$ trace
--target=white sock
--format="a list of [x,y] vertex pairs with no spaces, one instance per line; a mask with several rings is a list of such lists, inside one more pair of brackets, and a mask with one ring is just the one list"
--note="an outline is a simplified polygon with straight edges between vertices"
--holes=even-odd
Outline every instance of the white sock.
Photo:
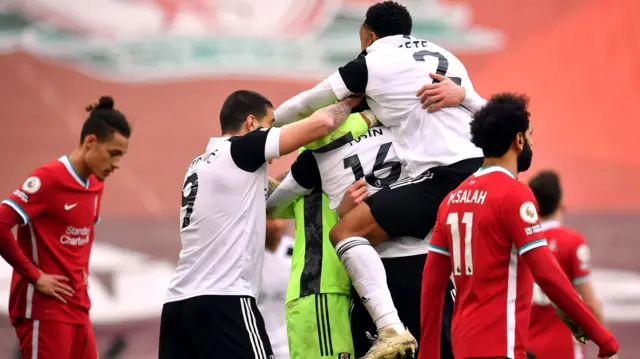
[[401,332],[405,331],[405,326],[401,322],[393,302],[387,285],[386,274],[383,264],[378,254],[366,239],[359,237],[353,237],[340,241],[335,248],[339,257],[347,271],[357,292],[363,301],[366,308],[373,320],[378,330],[391,325],[396,331]]

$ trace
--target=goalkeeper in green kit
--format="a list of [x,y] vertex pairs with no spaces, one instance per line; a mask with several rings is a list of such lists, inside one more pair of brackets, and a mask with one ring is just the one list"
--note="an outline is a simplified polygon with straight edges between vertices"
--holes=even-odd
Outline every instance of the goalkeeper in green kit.
[[[375,120],[370,110],[362,113],[352,114],[338,129],[326,137],[305,147],[292,167],[291,171],[269,199],[267,205],[270,216],[282,218],[295,218],[295,239],[291,273],[286,300],[286,316],[290,355],[291,359],[335,358],[346,359],[355,357],[349,318],[351,295],[351,282],[328,237],[329,232],[339,219],[338,214],[332,208],[330,198],[322,189],[319,164],[315,157],[342,159],[335,156],[335,149],[345,146],[367,132]],[[345,186],[351,185],[355,180],[351,173],[351,179]],[[292,181],[301,185],[287,186]],[[331,166],[330,162],[325,160],[324,165]]]

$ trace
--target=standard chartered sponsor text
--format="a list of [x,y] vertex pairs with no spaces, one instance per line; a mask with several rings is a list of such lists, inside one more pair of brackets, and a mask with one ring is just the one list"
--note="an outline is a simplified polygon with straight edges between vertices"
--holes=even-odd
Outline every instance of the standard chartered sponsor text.
[[91,231],[91,227],[87,227],[77,228],[72,226],[68,226],[65,233],[60,237],[60,243],[64,245],[79,246],[83,246],[89,242],[89,238]]

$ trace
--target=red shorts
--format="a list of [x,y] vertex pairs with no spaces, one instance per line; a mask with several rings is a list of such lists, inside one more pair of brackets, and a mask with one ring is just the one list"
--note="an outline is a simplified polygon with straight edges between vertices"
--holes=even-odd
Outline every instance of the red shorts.
[[22,358],[55,359],[98,359],[97,347],[92,327],[90,323],[84,324],[74,324],[59,322],[24,319],[17,319],[14,326],[20,343],[20,349]]

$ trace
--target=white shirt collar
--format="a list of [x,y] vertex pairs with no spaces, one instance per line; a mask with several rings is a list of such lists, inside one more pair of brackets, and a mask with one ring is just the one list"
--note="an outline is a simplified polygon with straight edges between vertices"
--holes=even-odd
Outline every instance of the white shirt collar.
[[89,184],[88,180],[85,180],[81,178],[78,174],[70,161],[69,157],[65,155],[65,156],[60,157],[58,160],[63,163],[65,167],[71,176],[82,186],[88,189],[89,185]]

